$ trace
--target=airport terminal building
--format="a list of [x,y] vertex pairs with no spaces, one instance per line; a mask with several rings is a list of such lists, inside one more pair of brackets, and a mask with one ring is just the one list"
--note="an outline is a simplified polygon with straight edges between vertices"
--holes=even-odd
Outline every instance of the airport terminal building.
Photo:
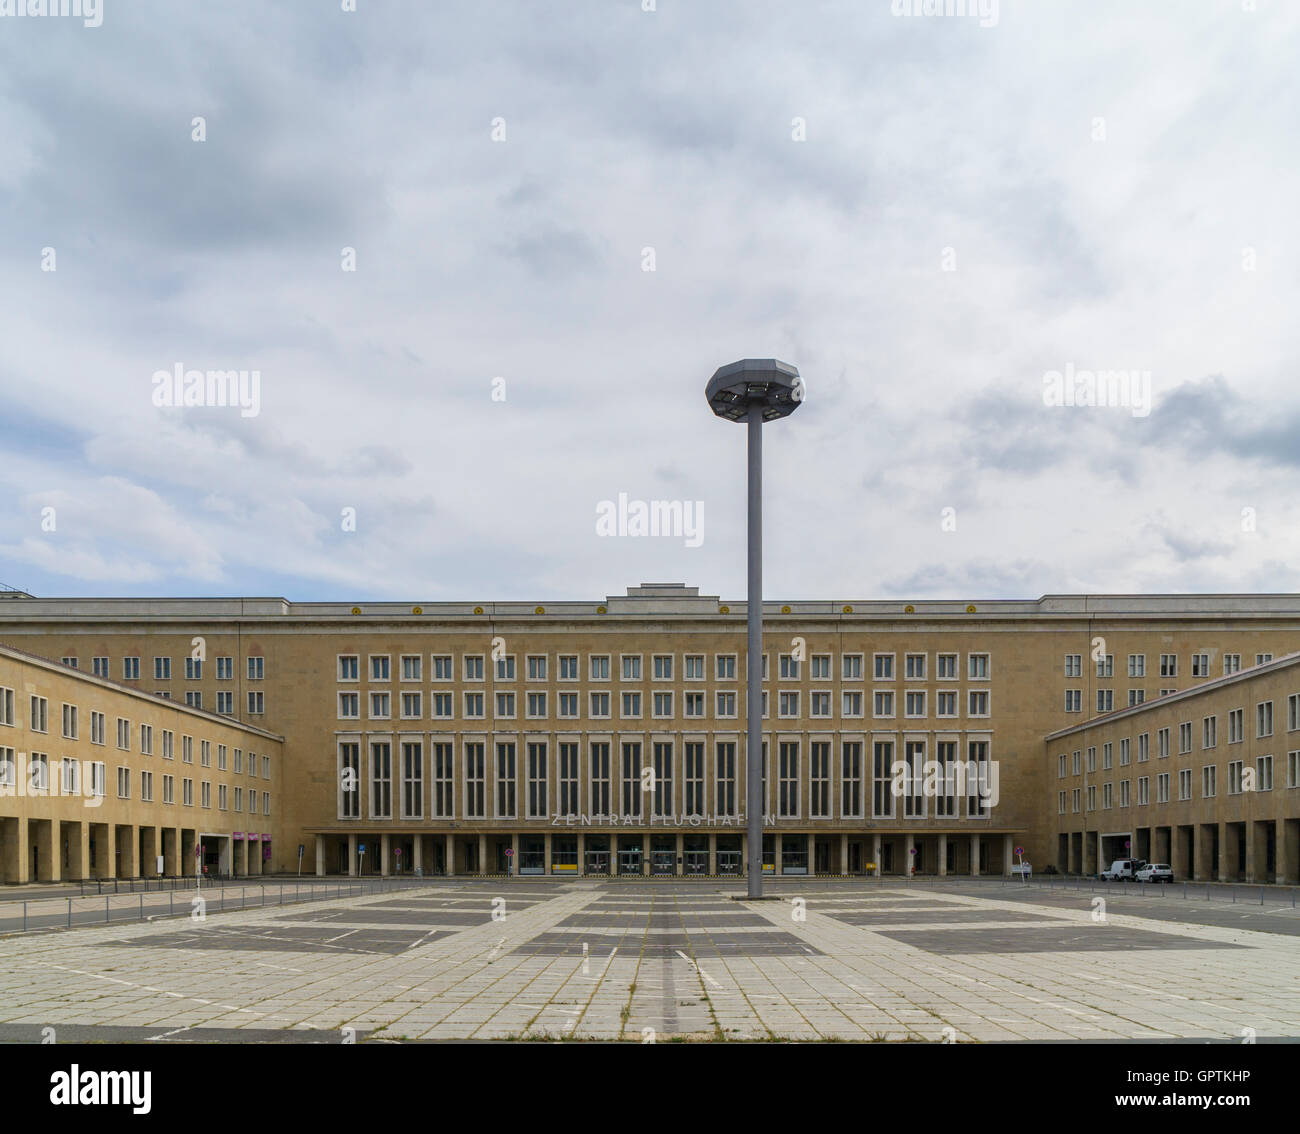
[[[106,786],[93,819],[51,816],[49,800],[0,785],[0,860],[6,882],[112,871],[134,875],[199,860],[224,873],[297,870],[320,874],[740,875],[745,865],[745,607],[680,584],[644,584],[603,600],[562,602],[296,603],[281,599],[39,599],[14,591],[0,596],[0,715],[0,752],[101,763]],[[1189,876],[1295,880],[1300,799],[1294,748],[1300,751],[1300,673],[1300,599],[1292,595],[1074,596],[1021,601],[780,601],[764,603],[764,871],[796,875],[1006,873],[1022,856],[1034,869],[1097,870],[1115,856],[1165,857]],[[1276,732],[1264,734],[1248,792],[1200,793],[1204,768],[1224,759],[1214,785],[1233,783],[1246,758],[1229,746],[1230,713],[1276,704]],[[1194,709],[1196,730],[1216,715],[1226,736],[1212,747],[1179,754],[1187,766],[1158,771],[1161,729],[1178,738]],[[201,746],[190,776],[139,748],[141,723]],[[47,700],[52,720],[99,713],[108,731],[98,739],[30,731],[35,696]],[[244,753],[270,778],[251,788]],[[120,718],[133,749],[113,747]],[[89,839],[116,852],[90,860]],[[173,777],[173,795],[162,800],[161,775]],[[1190,769],[1195,799],[1178,795]],[[218,776],[216,752],[231,753]],[[153,798],[139,794],[149,773]]]

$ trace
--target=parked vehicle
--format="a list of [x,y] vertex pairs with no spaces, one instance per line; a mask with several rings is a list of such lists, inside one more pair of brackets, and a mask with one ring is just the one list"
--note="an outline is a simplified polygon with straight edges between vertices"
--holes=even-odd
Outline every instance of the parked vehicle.
[[1167,864],[1146,864],[1135,873],[1136,881],[1157,883],[1162,882],[1174,882],[1174,877],[1171,867]]
[[1145,860],[1122,858],[1113,861],[1100,875],[1101,880],[1134,880],[1138,870],[1147,865]]

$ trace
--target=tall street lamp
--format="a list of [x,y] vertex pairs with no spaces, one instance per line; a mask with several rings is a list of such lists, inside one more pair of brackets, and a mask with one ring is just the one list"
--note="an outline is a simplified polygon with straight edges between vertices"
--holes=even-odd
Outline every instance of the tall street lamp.
[[762,433],[762,423],[790,415],[804,399],[804,387],[796,367],[774,359],[744,359],[719,368],[706,385],[706,397],[715,415],[748,425],[748,530],[746,802],[748,853],[748,898],[755,899],[762,897],[763,823],[765,809],[762,794]]

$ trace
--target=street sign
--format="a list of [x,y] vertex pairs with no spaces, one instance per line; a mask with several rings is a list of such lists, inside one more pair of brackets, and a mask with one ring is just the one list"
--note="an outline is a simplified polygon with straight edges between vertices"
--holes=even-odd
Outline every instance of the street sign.
[[506,848],[505,853],[507,857],[511,857],[515,854],[513,848]]
[[298,844],[298,857],[301,858],[304,856],[305,850],[305,846],[302,844]]
[[360,853],[364,853],[366,849],[365,844],[358,844],[358,850]]
[[395,857],[400,858],[402,853],[400,847],[394,848]]
[[1024,851],[1023,847],[1017,846],[1015,853],[1019,856],[1023,856]]

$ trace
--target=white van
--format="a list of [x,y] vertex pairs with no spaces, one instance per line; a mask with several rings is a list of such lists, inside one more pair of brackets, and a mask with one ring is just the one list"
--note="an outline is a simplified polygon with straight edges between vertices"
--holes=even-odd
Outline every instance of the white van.
[[1146,865],[1145,860],[1128,859],[1115,859],[1103,873],[1102,871],[1100,877],[1105,880],[1133,880],[1138,870]]

